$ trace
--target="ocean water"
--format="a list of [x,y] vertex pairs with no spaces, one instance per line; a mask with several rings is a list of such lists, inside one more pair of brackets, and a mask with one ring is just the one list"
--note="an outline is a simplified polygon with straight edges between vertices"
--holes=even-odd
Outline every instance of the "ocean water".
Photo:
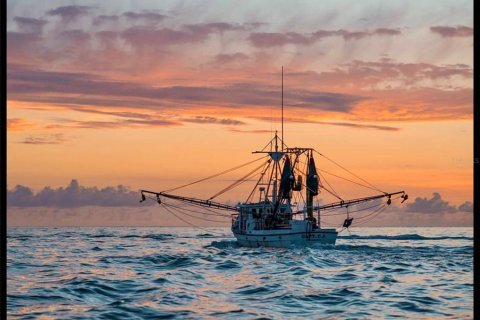
[[305,248],[240,248],[227,228],[8,228],[7,233],[7,314],[9,319],[270,319],[329,318],[333,319],[424,318],[473,319],[473,228],[353,228],[340,234],[336,245]]

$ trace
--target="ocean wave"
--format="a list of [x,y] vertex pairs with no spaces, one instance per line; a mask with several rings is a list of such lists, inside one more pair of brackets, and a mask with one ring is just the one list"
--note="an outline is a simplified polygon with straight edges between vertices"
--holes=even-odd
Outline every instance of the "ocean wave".
[[429,240],[433,241],[438,240],[473,240],[473,237],[457,236],[443,236],[435,237],[423,236],[416,234],[405,234],[403,235],[396,235],[392,236],[384,235],[358,235],[338,236],[338,239],[354,239],[377,240]]
[[380,319],[397,317],[410,318],[447,318],[472,319],[473,291],[473,244],[461,240],[470,240],[463,231],[447,229],[424,234],[416,230],[393,236],[378,235],[379,230],[365,229],[363,236],[341,236],[337,245],[284,248],[242,248],[233,237],[217,239],[215,233],[192,229],[114,228],[64,230],[60,228],[53,230],[17,229],[8,240],[7,261],[8,290],[7,303],[8,318],[109,319],[175,319],[234,318],[257,319],[312,318],[369,318]]

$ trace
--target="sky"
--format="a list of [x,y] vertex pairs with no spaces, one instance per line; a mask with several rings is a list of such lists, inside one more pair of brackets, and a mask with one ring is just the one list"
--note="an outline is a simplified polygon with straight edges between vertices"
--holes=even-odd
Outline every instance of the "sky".
[[[163,190],[195,180],[255,159],[251,152],[262,148],[280,128],[281,71],[284,67],[284,136],[287,145],[312,147],[389,193],[405,189],[411,198],[408,203],[392,209],[372,223],[387,226],[471,226],[473,211],[473,1],[276,1],[274,6],[271,1],[19,1],[7,0],[7,146],[8,222],[9,226],[32,225],[185,225],[182,221],[155,207],[138,203],[138,189]],[[222,179],[184,190],[184,195],[208,198],[227,183]],[[333,177],[327,178],[345,198],[372,194]],[[233,202],[244,200],[249,192],[247,185],[218,200]],[[330,162],[318,158],[316,166],[330,172],[335,169]],[[327,193],[319,196],[324,203],[331,200]]]

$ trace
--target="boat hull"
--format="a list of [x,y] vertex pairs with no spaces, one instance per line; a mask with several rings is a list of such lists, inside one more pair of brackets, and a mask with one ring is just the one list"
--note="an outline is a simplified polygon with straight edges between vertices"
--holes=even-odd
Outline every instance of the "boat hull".
[[293,232],[290,230],[266,230],[262,232],[243,234],[233,232],[239,245],[247,247],[280,247],[303,246],[308,246],[320,244],[323,245],[335,245],[338,233],[335,229],[319,229],[309,232]]

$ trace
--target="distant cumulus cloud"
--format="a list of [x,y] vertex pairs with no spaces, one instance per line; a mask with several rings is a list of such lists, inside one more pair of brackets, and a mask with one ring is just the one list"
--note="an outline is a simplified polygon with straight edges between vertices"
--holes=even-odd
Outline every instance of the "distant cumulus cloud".
[[55,16],[59,16],[65,21],[73,21],[77,19],[79,17],[83,15],[88,15],[93,8],[94,10],[94,7],[89,6],[71,5],[69,6],[63,6],[47,11],[47,15]]
[[473,203],[469,201],[466,201],[458,207],[458,211],[463,212],[469,212],[473,213],[474,209],[473,207]]
[[434,26],[429,28],[431,31],[440,35],[443,37],[473,37],[473,28],[465,26],[458,26],[454,27],[448,26]]
[[425,198],[417,197],[413,203],[408,204],[406,209],[410,212],[423,213],[452,213],[457,212],[457,207],[450,205],[448,201],[444,201],[439,193],[435,192],[431,199]]
[[41,33],[42,30],[44,25],[48,23],[48,21],[41,19],[30,18],[26,17],[22,17],[16,16],[14,20],[20,29],[21,30],[27,32],[38,33],[36,32]]
[[[18,185],[12,190],[7,190],[7,206],[12,207],[47,207],[68,208],[86,206],[115,207],[123,206],[124,207],[131,207],[138,206],[139,200],[139,193],[131,190],[125,186],[119,185],[115,187],[108,187],[102,188],[81,186],[74,178],[67,187],[54,188],[46,187],[37,193],[34,193],[29,187]],[[155,202],[149,202],[149,204],[155,204]]]

